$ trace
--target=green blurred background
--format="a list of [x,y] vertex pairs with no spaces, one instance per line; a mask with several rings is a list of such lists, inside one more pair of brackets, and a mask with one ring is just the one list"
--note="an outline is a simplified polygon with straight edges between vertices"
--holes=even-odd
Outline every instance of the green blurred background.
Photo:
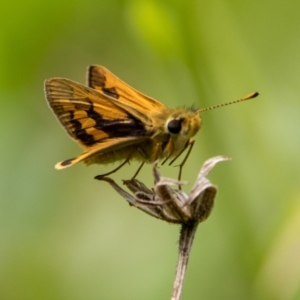
[[[152,218],[129,206],[105,183],[94,180],[94,176],[110,170],[113,166],[93,166],[86,168],[83,163],[59,172],[54,169],[54,163],[77,155],[82,151],[65,133],[47,106],[43,91],[43,80],[52,77],[66,77],[84,84],[86,67],[91,64],[103,65],[132,86],[172,107],[195,104],[204,107],[237,99],[253,91],[259,90],[262,96],[248,102],[203,113],[204,124],[196,138],[197,142],[185,168],[183,178],[192,184],[204,160],[215,155],[232,156],[232,161],[219,164],[209,177],[219,188],[216,206],[209,220],[200,225],[192,251],[182,299],[300,299],[300,136],[300,86],[299,82],[300,66],[300,1],[243,1],[115,0],[27,1],[17,2],[5,0],[1,3],[0,56],[1,145],[0,236],[0,300],[27,299],[103,299],[113,300],[142,299],[169,299],[173,283],[177,254],[179,228]],[[133,163],[113,176],[118,182],[134,173],[139,164]],[[140,179],[151,186],[151,167],[143,168]],[[160,169],[164,175],[176,177],[177,169],[167,166]]]

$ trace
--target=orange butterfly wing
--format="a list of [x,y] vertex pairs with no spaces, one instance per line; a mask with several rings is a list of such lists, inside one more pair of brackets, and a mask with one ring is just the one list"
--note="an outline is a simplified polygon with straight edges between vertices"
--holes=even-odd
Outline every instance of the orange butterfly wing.
[[81,144],[85,148],[85,152],[81,155],[75,158],[69,159],[57,164],[55,167],[59,169],[67,167],[101,153],[105,153],[135,144],[139,143],[145,139],[150,134],[147,130],[146,126],[141,120],[137,114],[130,114],[126,109],[131,109],[125,104],[119,103],[119,101],[97,91],[67,79],[59,78],[53,78],[45,81],[45,90],[48,103],[60,122],[67,131],[71,137]]
[[154,111],[159,112],[166,110],[166,106],[152,98],[141,93],[124,82],[117,77],[113,74],[107,69],[101,66],[93,65],[89,67],[87,73],[87,82],[88,86],[106,95],[119,100],[119,101],[132,107],[146,115]]

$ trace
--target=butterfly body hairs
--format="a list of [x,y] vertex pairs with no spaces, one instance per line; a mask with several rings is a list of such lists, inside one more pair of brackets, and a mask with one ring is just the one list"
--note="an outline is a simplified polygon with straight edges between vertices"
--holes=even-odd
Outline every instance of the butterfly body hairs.
[[[199,112],[226,105],[231,103],[224,104],[198,110],[191,108],[182,108],[170,109],[163,104],[139,92],[122,81],[104,67],[93,65],[88,68],[87,79],[87,86],[62,78],[52,78],[45,81],[45,94],[50,107],[62,125],[70,136],[83,147],[84,151],[79,156],[62,161],[56,164],[55,169],[62,169],[83,161],[88,165],[93,163],[106,164],[121,160],[137,160],[143,163],[151,163],[159,159],[165,161],[169,160],[173,162],[189,146],[189,153],[194,142],[192,138],[199,130],[202,122]],[[259,93],[254,93],[232,103],[241,101],[256,97]]]

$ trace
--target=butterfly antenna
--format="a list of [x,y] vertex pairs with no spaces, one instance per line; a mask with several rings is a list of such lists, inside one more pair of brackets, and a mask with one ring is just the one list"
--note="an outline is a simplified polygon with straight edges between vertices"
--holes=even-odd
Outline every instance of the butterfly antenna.
[[252,99],[258,96],[259,94],[258,92],[254,92],[240,99],[230,102],[225,103],[212,106],[205,108],[203,108],[196,111],[199,113],[210,110],[221,107],[233,104],[244,101]]

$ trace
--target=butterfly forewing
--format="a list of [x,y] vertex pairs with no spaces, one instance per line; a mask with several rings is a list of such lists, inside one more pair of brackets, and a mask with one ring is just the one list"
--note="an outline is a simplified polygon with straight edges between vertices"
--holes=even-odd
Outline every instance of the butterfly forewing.
[[[117,104],[115,100],[90,88],[67,79],[59,78],[53,78],[45,81],[45,87],[48,103],[61,123],[66,129],[70,136],[80,143],[85,149],[84,153],[76,158],[69,159],[58,164],[56,167],[61,168],[69,166],[83,160],[86,160],[92,156],[99,155],[98,160],[105,163],[101,157],[101,154],[120,149],[136,143],[140,143],[147,135],[147,133],[143,123]],[[110,155],[106,155],[107,162],[115,160],[112,152]]]
[[104,67],[95,65],[93,65],[88,68],[87,76],[88,86],[106,95],[116,99],[146,114],[152,111],[162,111],[166,109],[166,106],[152,98],[145,95],[136,90],[121,80]]
[[[103,127],[114,124],[117,120],[129,123],[134,121],[129,118],[127,113],[121,109],[116,109],[116,107],[111,100],[107,99],[101,94],[91,89],[67,79],[58,78],[54,78],[46,81],[45,85],[48,102],[50,106],[62,124],[67,130],[70,135],[84,146],[90,146],[109,136],[109,134],[100,128]],[[111,124],[110,121],[114,122]]]

